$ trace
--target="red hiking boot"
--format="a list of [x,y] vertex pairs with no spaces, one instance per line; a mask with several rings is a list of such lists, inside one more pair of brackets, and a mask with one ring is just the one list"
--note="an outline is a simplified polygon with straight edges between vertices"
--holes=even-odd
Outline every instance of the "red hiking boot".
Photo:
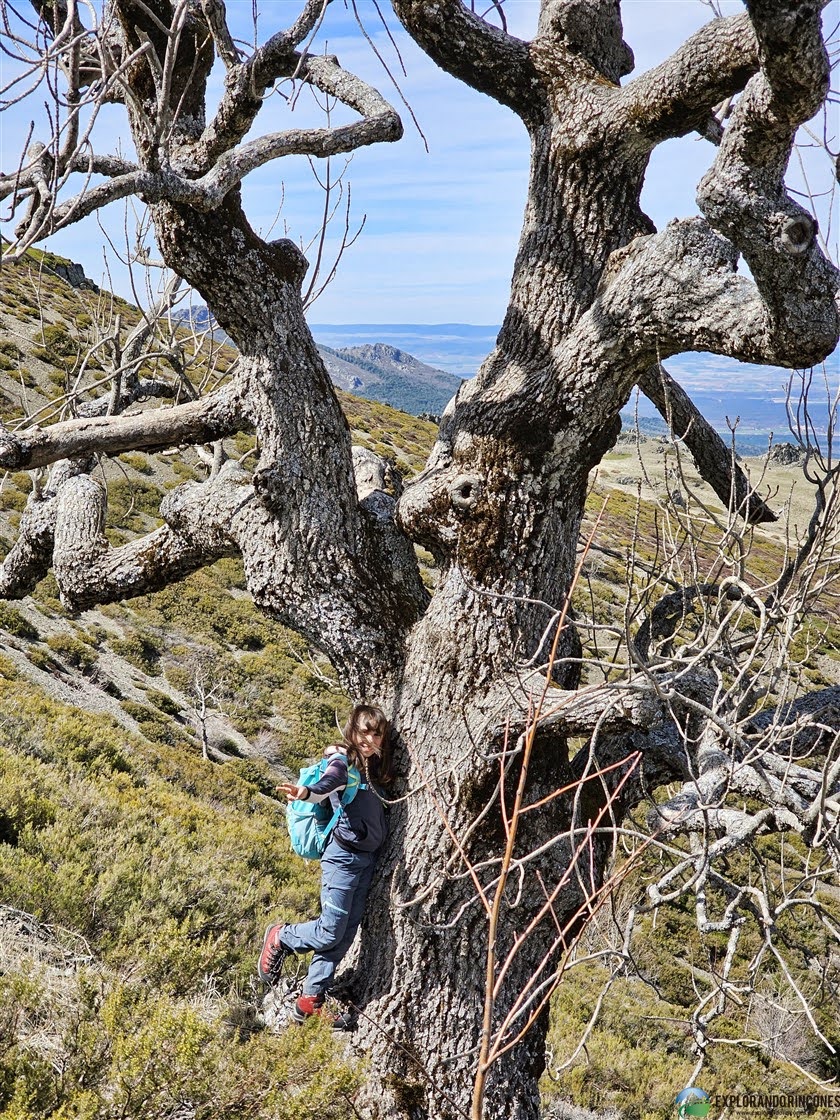
[[284,927],[283,923],[273,923],[266,929],[262,950],[257,963],[257,970],[259,978],[265,983],[273,985],[279,980],[285,959],[294,952],[282,942],[281,935]]
[[307,995],[303,994],[297,999],[290,1012],[290,1018],[298,1024],[302,1024],[313,1015],[317,1015],[329,1022],[333,1030],[342,1031],[352,1031],[356,1025],[350,1011],[331,1012],[325,1008],[325,998],[324,994],[314,995]]

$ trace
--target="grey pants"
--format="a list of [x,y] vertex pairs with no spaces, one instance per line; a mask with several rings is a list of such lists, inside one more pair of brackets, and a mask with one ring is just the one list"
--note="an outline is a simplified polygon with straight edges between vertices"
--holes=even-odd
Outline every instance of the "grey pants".
[[376,853],[352,852],[346,850],[331,838],[321,859],[321,914],[317,919],[283,927],[282,942],[295,951],[315,951],[303,988],[304,995],[319,995],[329,990],[337,966],[349,950],[361,921],[376,862]]

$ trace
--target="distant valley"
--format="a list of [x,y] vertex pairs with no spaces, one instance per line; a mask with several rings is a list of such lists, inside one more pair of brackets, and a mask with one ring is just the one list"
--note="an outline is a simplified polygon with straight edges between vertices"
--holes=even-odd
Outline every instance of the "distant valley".
[[[440,414],[463,378],[472,377],[495,344],[498,328],[492,325],[449,324],[369,324],[311,324],[311,329],[335,385],[355,394],[386,403],[413,414]],[[687,391],[703,415],[729,439],[730,428],[735,425],[737,449],[744,454],[761,454],[772,432],[776,443],[791,438],[786,400],[791,371],[771,366],[752,366],[710,354],[685,353],[665,361],[666,368]],[[648,433],[666,430],[657,412],[645,397],[633,395],[622,413],[626,427],[638,417]],[[830,407],[821,371],[811,392],[810,409],[814,430],[824,432],[828,428]],[[826,362],[827,382],[834,392],[840,369],[840,353],[836,352]],[[183,314],[199,324],[207,321],[207,308],[195,308]],[[802,383],[794,373],[791,392],[794,415]]]
[[[704,353],[686,353],[667,360],[664,365],[694,400],[701,412],[719,432],[728,433],[730,424],[737,424],[737,447],[745,454],[757,454],[765,450],[770,432],[781,442],[790,438],[786,400],[791,371],[771,366],[759,367]],[[409,352],[421,361],[466,378],[472,377],[495,344],[499,328],[492,325],[450,324],[311,324],[318,345],[335,348],[382,342]],[[826,430],[828,407],[820,373],[810,399],[816,430]],[[638,402],[638,414],[649,432],[666,430],[655,408],[642,395]],[[840,354],[836,353],[825,362],[829,381],[835,388],[840,370]],[[623,411],[625,424],[632,424],[637,409],[634,396]],[[801,384],[794,374],[793,395],[794,412]]]

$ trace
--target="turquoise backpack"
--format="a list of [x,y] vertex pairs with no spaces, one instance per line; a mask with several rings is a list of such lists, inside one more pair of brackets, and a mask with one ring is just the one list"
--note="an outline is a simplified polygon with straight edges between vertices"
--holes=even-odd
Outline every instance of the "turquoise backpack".
[[[348,765],[348,780],[338,808],[330,816],[329,803],[295,800],[286,806],[287,827],[293,852],[306,859],[320,859],[325,849],[329,836],[337,822],[342,809],[349,805],[359,790],[369,788],[362,782],[360,772],[353,765]],[[327,768],[329,760],[325,758],[316,764],[301,769],[297,785],[310,786],[318,782]]]

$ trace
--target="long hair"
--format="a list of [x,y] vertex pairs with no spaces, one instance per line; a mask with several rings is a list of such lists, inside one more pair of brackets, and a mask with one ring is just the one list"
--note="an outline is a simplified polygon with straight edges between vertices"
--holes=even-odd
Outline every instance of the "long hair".
[[[357,704],[353,709],[343,729],[343,746],[347,753],[348,761],[368,777],[381,785],[389,785],[393,779],[392,766],[392,731],[391,726],[384,712],[378,707],[367,704]],[[357,733],[379,731],[382,735],[381,754],[365,760],[358,750],[355,741]]]

